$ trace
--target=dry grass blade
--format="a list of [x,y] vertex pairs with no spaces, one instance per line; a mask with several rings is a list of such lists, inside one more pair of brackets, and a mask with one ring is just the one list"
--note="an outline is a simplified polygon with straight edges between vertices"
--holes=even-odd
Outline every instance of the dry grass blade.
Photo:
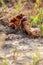
[[6,36],[4,33],[2,34],[0,34],[0,49],[4,43]]

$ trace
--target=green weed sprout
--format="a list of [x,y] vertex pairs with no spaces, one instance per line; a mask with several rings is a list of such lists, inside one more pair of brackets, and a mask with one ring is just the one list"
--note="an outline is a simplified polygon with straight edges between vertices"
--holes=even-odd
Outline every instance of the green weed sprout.
[[4,59],[2,65],[8,65],[8,62],[6,58],[5,61]]
[[41,22],[42,24],[43,22],[43,7],[41,8],[39,8],[39,10],[38,14],[34,16],[30,16],[29,18],[30,22],[30,24],[29,22],[30,26],[39,26]]
[[41,22],[43,23],[43,7],[39,9],[39,17]]
[[15,7],[18,12],[19,9],[19,5],[17,3]]
[[41,34],[39,35],[43,36],[43,25],[40,25],[39,27],[41,31]]
[[32,56],[32,61],[33,59],[32,65],[36,65],[40,58],[40,55],[38,50],[36,50],[34,55],[33,53]]
[[19,3],[15,4],[15,9],[17,14],[20,14],[22,10],[24,7],[23,2],[22,4],[23,0],[18,0],[18,2]]
[[14,55],[17,51],[17,48],[15,48],[13,49]]
[[16,13],[19,13],[19,5],[17,3],[15,6]]
[[34,26],[35,25],[36,27],[39,22],[39,16],[32,16],[30,17],[31,23],[30,21],[30,26]]
[[18,4],[15,5],[16,14],[17,13],[19,13],[20,5],[21,7],[21,1],[23,0],[18,0]]

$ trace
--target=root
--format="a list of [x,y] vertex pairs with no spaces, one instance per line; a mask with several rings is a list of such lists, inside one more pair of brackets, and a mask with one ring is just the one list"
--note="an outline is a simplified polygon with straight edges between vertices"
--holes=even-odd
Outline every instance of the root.
[[12,19],[9,24],[11,24],[9,25],[15,24],[18,29],[21,30],[19,29],[24,30],[25,30],[29,36],[36,37],[40,37],[41,30],[39,29],[41,28],[34,28],[30,26],[29,27],[29,23],[27,18],[28,17],[23,14],[20,14],[16,16],[14,16],[16,17]]

